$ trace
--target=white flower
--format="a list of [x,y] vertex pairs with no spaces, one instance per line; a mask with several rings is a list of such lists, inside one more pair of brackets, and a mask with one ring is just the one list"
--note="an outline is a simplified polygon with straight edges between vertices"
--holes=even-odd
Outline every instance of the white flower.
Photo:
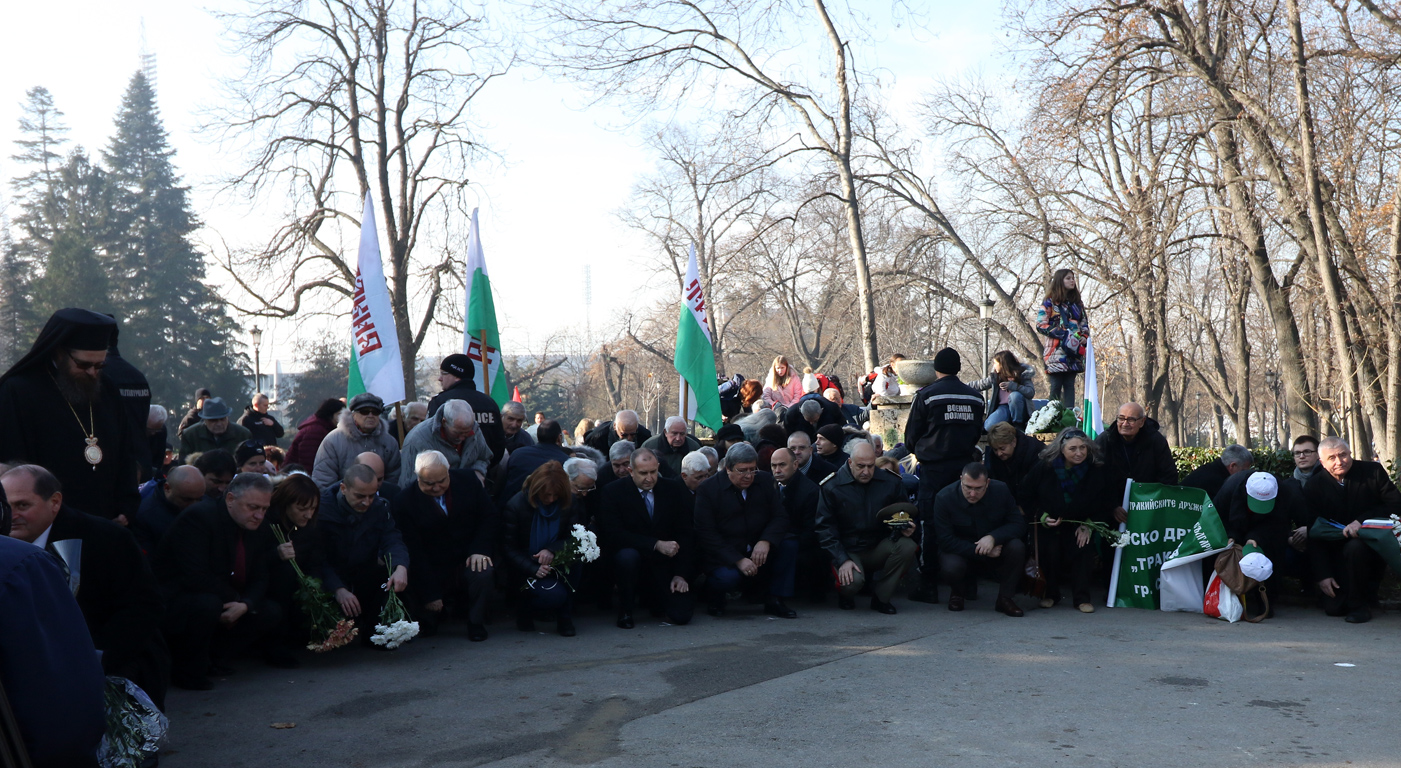
[[419,623],[403,620],[399,620],[390,625],[376,624],[375,633],[371,639],[372,643],[391,649],[397,648],[415,637],[419,631]]
[[1063,409],[1062,404],[1057,400],[1052,400],[1032,414],[1027,426],[1027,433],[1042,432],[1058,417]]
[[1125,548],[1130,544],[1131,538],[1127,532],[1121,532],[1115,540],[1111,542],[1112,547],[1117,548]]

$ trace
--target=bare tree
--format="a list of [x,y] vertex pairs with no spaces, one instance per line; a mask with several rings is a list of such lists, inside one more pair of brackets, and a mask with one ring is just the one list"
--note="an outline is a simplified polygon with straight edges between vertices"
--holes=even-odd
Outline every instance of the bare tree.
[[[252,200],[286,195],[292,211],[263,247],[230,253],[225,266],[253,301],[242,310],[269,317],[297,317],[314,295],[326,292],[350,297],[356,279],[353,252],[340,246],[334,225],[358,226],[363,195],[372,191],[389,245],[384,261],[409,396],[414,397],[414,360],[436,318],[445,289],[461,284],[449,228],[463,219],[470,166],[483,150],[471,137],[468,106],[490,81],[511,66],[484,20],[454,2],[371,0],[261,0],[246,12],[219,14],[233,31],[233,47],[247,57],[248,69],[226,83],[230,106],[214,113],[208,127],[220,138],[249,147],[248,165],[227,184]],[[353,178],[354,190],[340,187]]]
[[[807,149],[821,156],[836,179],[836,190],[826,193],[840,201],[847,219],[846,235],[856,281],[865,365],[874,367],[878,354],[874,308],[854,159],[853,113],[860,81],[848,37],[837,28],[825,0],[812,0],[807,12],[794,0],[752,3],[741,0],[666,0],[643,4],[628,0],[548,0],[545,4],[559,54],[553,63],[594,83],[604,94],[638,96],[651,107],[699,88],[740,87],[751,104],[750,109],[796,126]],[[815,20],[830,67],[829,74],[802,80],[796,74],[819,55],[807,50],[796,58],[787,50],[793,24]]]

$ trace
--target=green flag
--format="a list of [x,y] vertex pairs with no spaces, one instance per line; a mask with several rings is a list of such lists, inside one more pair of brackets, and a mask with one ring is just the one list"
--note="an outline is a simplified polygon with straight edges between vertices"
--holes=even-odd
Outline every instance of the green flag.
[[723,426],[713,347],[708,324],[703,291],[698,275],[698,266],[695,248],[692,244],[682,297],[674,362],[675,368],[680,375],[680,415],[717,431]]
[[492,289],[481,243],[477,209],[473,209],[468,240],[465,283],[464,332],[464,353],[472,360],[475,367],[474,382],[477,389],[489,395],[499,406],[511,399],[511,392],[507,382],[502,357]]
[[1130,534],[1130,544],[1116,551],[1110,589],[1110,606],[1141,608],[1155,610],[1159,609],[1160,575],[1164,562],[1214,550],[1225,545],[1227,537],[1218,514],[1208,494],[1202,489],[1156,484],[1131,482],[1126,498],[1127,522],[1123,528]]

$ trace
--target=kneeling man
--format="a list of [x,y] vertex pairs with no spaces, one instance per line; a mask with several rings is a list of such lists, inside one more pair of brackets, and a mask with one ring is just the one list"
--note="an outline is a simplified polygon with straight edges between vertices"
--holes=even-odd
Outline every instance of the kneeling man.
[[1010,491],[1004,483],[989,479],[984,464],[974,462],[965,466],[958,483],[947,486],[936,494],[932,517],[942,580],[952,587],[947,609],[960,612],[964,607],[963,589],[969,572],[988,575],[998,580],[999,588],[995,609],[1009,616],[1019,617],[1024,614],[1012,598],[1024,568],[1026,556],[1024,540],[1026,523]]
[[880,574],[873,587],[872,609],[885,614],[896,614],[891,601],[896,587],[914,560],[916,547],[911,537],[915,529],[912,523],[892,539],[892,530],[885,522],[891,505],[904,505],[911,513],[916,509],[909,504],[900,479],[887,470],[875,468],[877,452],[868,442],[857,442],[846,464],[821,484],[816,516],[817,537],[837,568],[840,608],[853,609],[856,596],[863,587],[868,575]]

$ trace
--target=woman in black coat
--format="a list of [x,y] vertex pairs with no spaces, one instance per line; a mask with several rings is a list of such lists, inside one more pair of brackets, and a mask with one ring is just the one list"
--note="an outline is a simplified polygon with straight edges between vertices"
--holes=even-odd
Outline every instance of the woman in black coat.
[[562,636],[571,637],[576,634],[572,619],[572,590],[566,579],[573,581],[578,569],[572,569],[562,577],[551,566],[555,556],[570,539],[575,519],[571,483],[560,462],[550,461],[540,466],[528,476],[521,490],[507,502],[502,518],[502,552],[512,574],[508,582],[514,590],[529,593],[518,605],[517,627],[523,631],[534,631],[533,611],[550,610],[557,612],[557,630]]
[[1049,517],[1036,533],[1039,563],[1046,578],[1047,592],[1040,605],[1048,609],[1060,600],[1060,587],[1065,569],[1070,571],[1073,602],[1082,613],[1093,613],[1090,586],[1095,553],[1092,530],[1085,525],[1075,525],[1068,521],[1085,520],[1112,523],[1112,511],[1120,501],[1108,484],[1109,478],[1098,447],[1082,430],[1064,429],[1041,454],[1040,460],[1027,475],[1018,494],[1020,503],[1030,522],[1035,524],[1044,514]]
[[276,483],[264,524],[268,528],[275,526],[288,541],[275,549],[277,556],[270,566],[269,597],[281,605],[287,618],[283,640],[293,647],[305,646],[308,640],[310,627],[295,598],[299,585],[292,563],[293,558],[305,575],[321,579],[325,558],[325,549],[316,522],[321,495],[315,484],[306,474],[292,473]]

